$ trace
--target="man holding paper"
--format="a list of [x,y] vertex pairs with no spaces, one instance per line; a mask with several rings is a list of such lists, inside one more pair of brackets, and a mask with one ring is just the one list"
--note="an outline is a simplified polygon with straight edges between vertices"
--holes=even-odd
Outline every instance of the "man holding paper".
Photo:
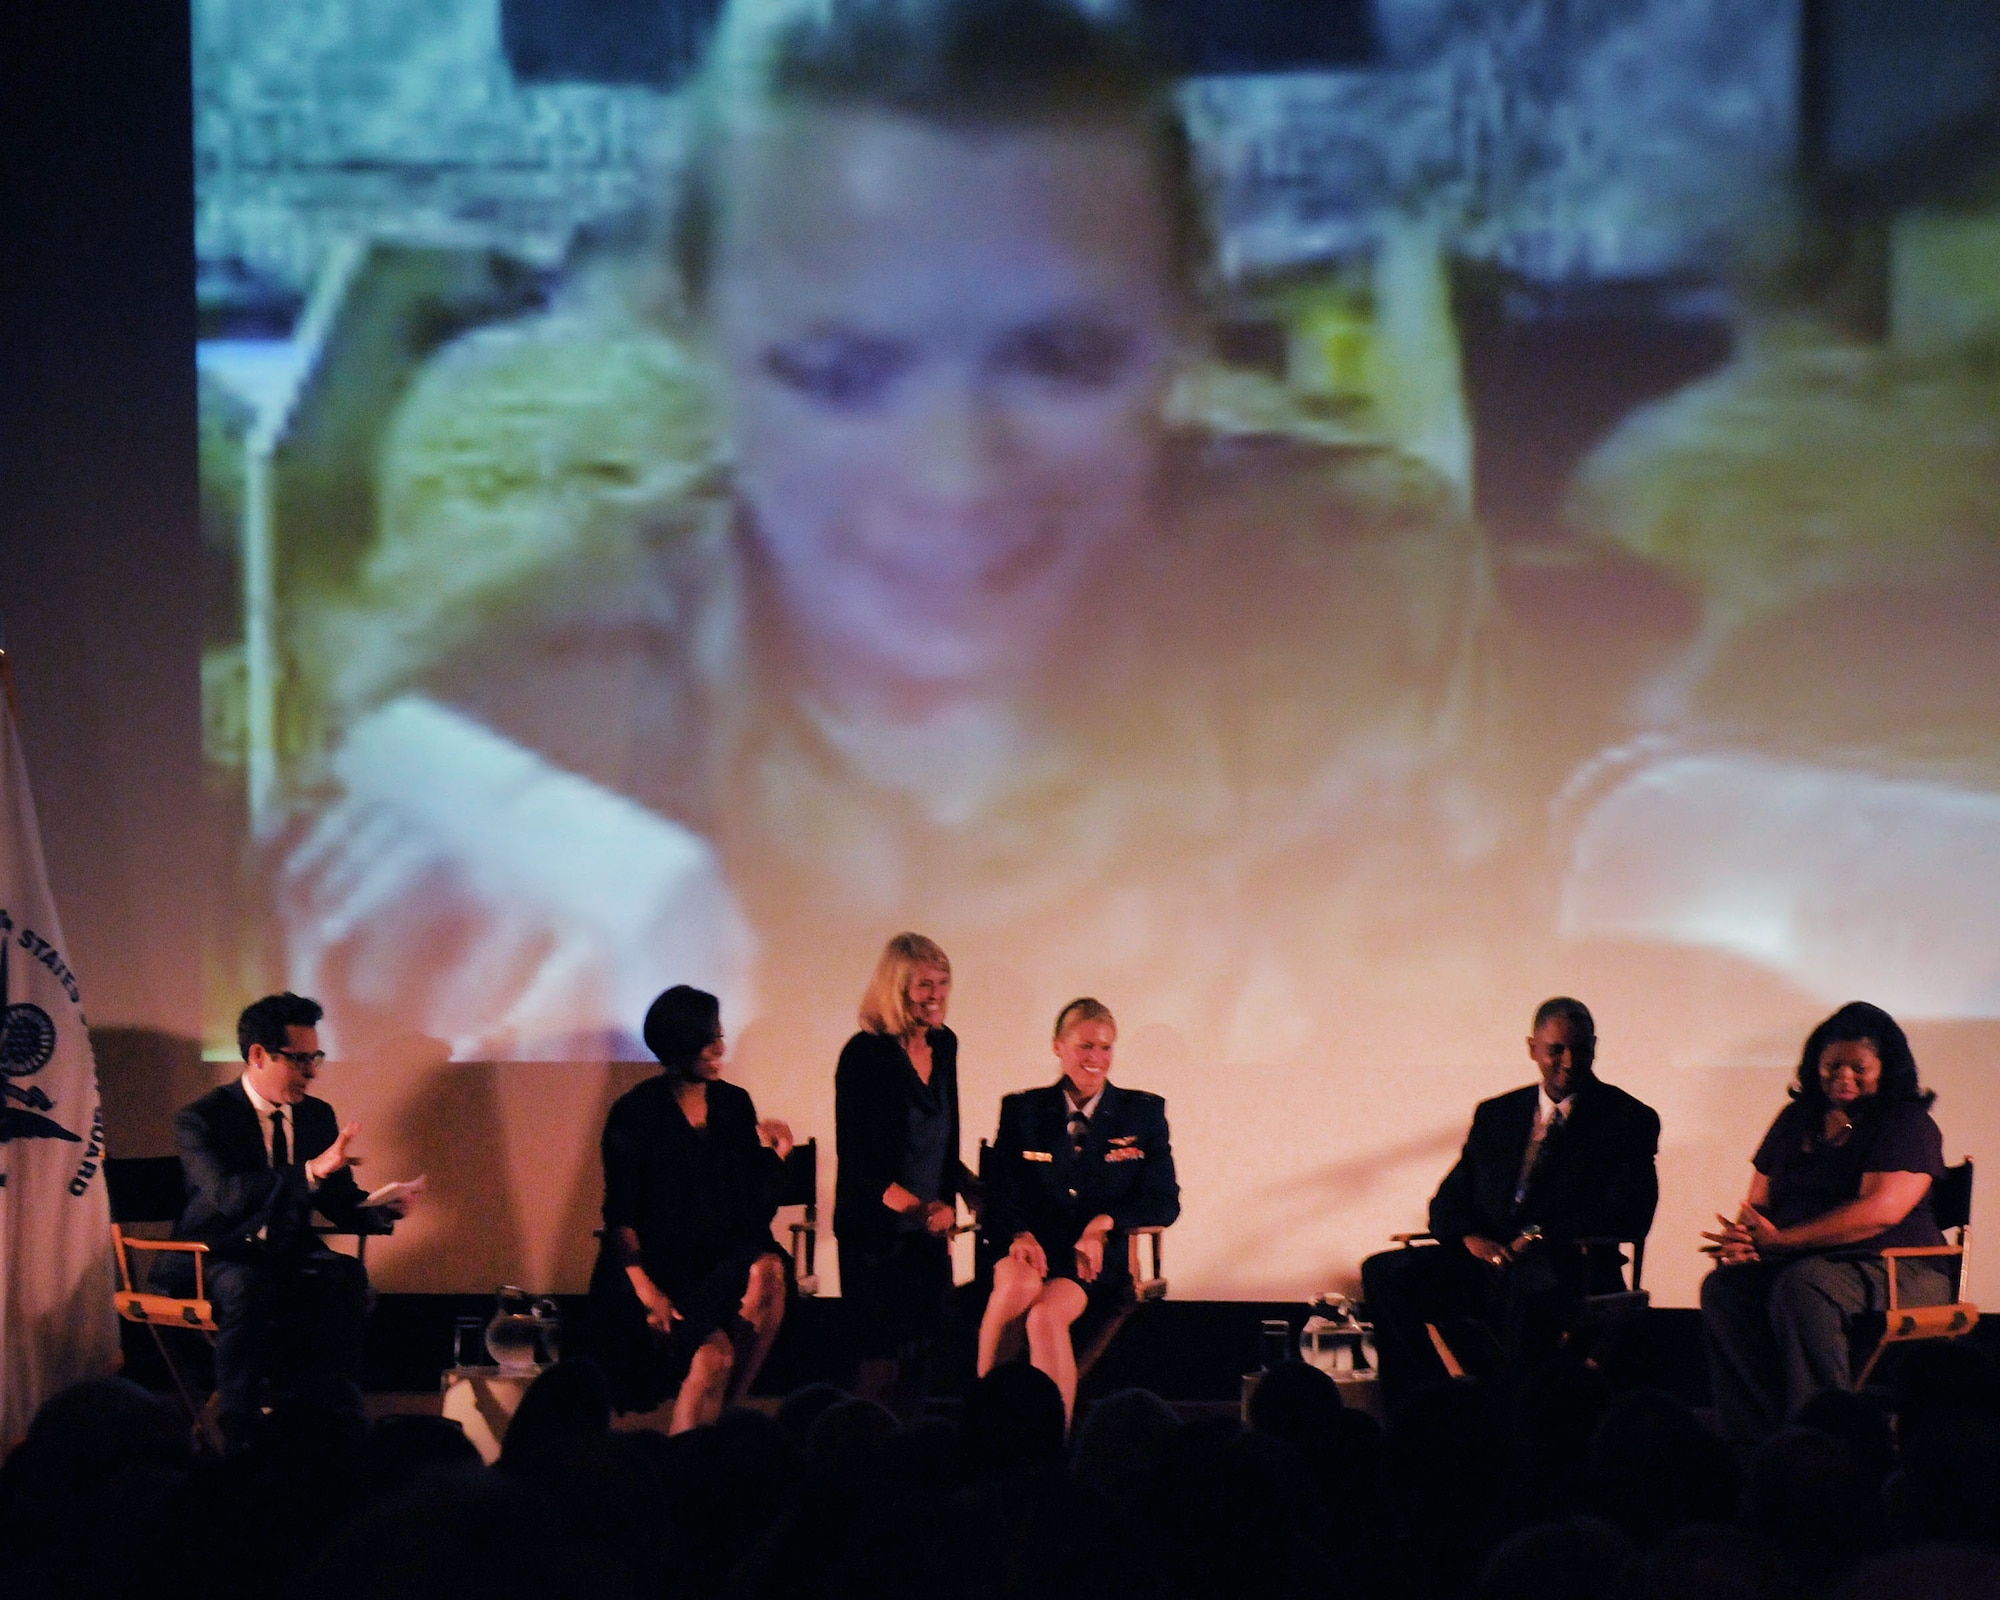
[[[421,1179],[367,1197],[355,1179],[357,1124],[340,1125],[330,1104],[307,1093],[325,1059],[315,1028],[324,1013],[316,1001],[288,992],[257,1000],[238,1019],[238,1044],[246,1065],[240,1078],[205,1095],[177,1114],[174,1131],[188,1191],[173,1237],[204,1242],[211,1249],[203,1277],[217,1325],[215,1370],[224,1444],[237,1449],[254,1429],[266,1380],[358,1375],[370,1291],[360,1261],[328,1250],[311,1223],[315,1211],[342,1230],[385,1234],[404,1213]],[[165,1292],[191,1293],[192,1259],[179,1253],[168,1256],[154,1275]]]

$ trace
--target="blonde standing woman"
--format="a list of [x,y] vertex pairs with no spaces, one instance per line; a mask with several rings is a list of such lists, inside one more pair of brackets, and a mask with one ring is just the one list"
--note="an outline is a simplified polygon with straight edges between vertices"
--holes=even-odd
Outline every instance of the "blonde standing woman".
[[952,981],[949,959],[934,940],[906,931],[888,941],[861,1002],[858,1030],[841,1052],[835,1075],[837,1172],[834,1217],[842,1286],[859,1364],[856,1392],[908,1413],[920,1405],[930,1346],[951,1282],[949,1239],[960,1194],[971,1195],[973,1180],[961,1162],[956,1036],[944,1025]]

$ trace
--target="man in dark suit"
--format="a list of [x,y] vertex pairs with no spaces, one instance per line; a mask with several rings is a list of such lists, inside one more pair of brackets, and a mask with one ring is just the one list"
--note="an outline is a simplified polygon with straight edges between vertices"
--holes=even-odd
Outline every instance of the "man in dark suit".
[[[328,1250],[312,1227],[315,1211],[340,1228],[361,1233],[387,1233],[404,1210],[400,1202],[368,1209],[353,1173],[356,1124],[339,1125],[331,1105],[307,1093],[324,1059],[315,1029],[323,1010],[315,1001],[288,992],[255,1001],[239,1017],[238,1042],[246,1067],[239,1079],[212,1091],[177,1113],[174,1130],[188,1193],[173,1235],[209,1246],[203,1279],[217,1325],[215,1364],[222,1436],[232,1449],[245,1441],[254,1427],[264,1381],[276,1374],[357,1376],[369,1293],[361,1262]],[[171,1254],[156,1274],[167,1292],[192,1292],[192,1262],[185,1254]]]
[[1385,1395],[1392,1403],[1447,1373],[1425,1326],[1436,1325],[1456,1354],[1522,1370],[1551,1355],[1580,1295],[1619,1289],[1622,1256],[1613,1250],[1583,1251],[1576,1241],[1595,1238],[1640,1240],[1649,1230],[1659,1194],[1655,1164],[1660,1124],[1655,1111],[1592,1073],[1596,1042],[1593,1018],[1581,1002],[1561,996],[1539,1006],[1527,1047],[1542,1081],[1479,1104],[1460,1157],[1430,1203],[1429,1228],[1438,1244],[1377,1254],[1362,1263],[1363,1290],[1373,1324]]

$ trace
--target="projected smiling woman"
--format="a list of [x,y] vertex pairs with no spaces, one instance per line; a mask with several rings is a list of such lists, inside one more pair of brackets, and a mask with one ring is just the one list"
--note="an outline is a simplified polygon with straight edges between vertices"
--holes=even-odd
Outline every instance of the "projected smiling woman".
[[[806,1013],[834,950],[872,949],[885,922],[949,926],[971,969],[1051,992],[1086,971],[1197,1032],[1253,1016],[1261,1045],[1313,1036],[1328,971],[1424,946],[1408,992],[1432,993],[1461,918],[1436,918],[1427,885],[1460,895],[1505,828],[1471,753],[1485,575],[1482,546],[1434,475],[1386,447],[1339,450],[1176,422],[1175,383],[1199,358],[1202,237],[1187,144],[1166,82],[1122,4],[1059,0],[748,0],[727,9],[691,108],[688,156],[661,231],[680,311],[671,331],[572,307],[465,337],[420,375],[383,447],[381,530],[353,633],[346,734],[331,763],[335,797],[291,863],[286,911],[294,965],[351,1014],[449,1039],[461,1055],[559,1056],[620,1047],[614,1025],[673,971],[737,997],[755,969],[767,1016]],[[1052,915],[1103,894],[1103,916]]]

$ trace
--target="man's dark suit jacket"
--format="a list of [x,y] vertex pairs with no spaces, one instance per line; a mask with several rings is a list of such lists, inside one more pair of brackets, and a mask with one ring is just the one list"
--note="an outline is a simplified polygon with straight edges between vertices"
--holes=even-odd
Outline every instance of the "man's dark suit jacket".
[[239,1079],[210,1092],[177,1113],[174,1129],[188,1194],[172,1236],[207,1243],[220,1258],[255,1260],[312,1246],[311,1214],[316,1210],[337,1227],[365,1233],[387,1232],[393,1219],[360,1207],[364,1194],[347,1168],[335,1173],[313,1190],[306,1179],[305,1164],[328,1148],[338,1135],[338,1121],[330,1104],[309,1096],[290,1109],[294,1138],[290,1161],[280,1169],[270,1165],[261,1121]]
[[[1109,1215],[1116,1230],[1174,1223],[1181,1208],[1163,1097],[1107,1083],[1092,1117],[1080,1160],[1072,1154],[1068,1131],[1069,1103],[1062,1083],[1053,1086],[1007,1095],[1001,1103],[998,1133],[990,1155],[985,1223],[990,1247],[1003,1254],[1020,1231],[1032,1231],[1044,1248],[1052,1277],[1069,1275],[1069,1255],[1084,1226],[1097,1215]],[[1122,1253],[1106,1250],[1105,1277],[1118,1277],[1127,1270]]]
[[1532,1085],[1480,1103],[1459,1159],[1430,1204],[1429,1228],[1440,1240],[1453,1244],[1474,1233],[1506,1244],[1531,1226],[1555,1243],[1586,1236],[1642,1239],[1650,1228],[1659,1195],[1655,1160],[1661,1121],[1652,1109],[1619,1088],[1592,1078],[1575,1088],[1563,1128],[1552,1133],[1519,1209],[1512,1199],[1538,1107],[1539,1085]]

